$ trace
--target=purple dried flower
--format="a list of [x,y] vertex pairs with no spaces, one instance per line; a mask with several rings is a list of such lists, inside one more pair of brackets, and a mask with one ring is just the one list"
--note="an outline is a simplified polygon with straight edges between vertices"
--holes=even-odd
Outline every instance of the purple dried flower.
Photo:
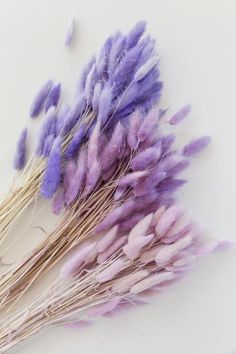
[[107,259],[111,256],[124,245],[127,240],[127,236],[124,236],[120,237],[116,240],[103,252],[98,255],[97,259],[97,263],[100,264],[107,260]]
[[84,192],[85,195],[91,193],[98,181],[101,174],[101,167],[99,161],[96,159],[94,159],[92,163],[88,166],[88,169],[86,179],[86,183],[85,187]]
[[60,183],[61,171],[61,138],[57,137],[54,141],[51,152],[49,156],[45,172],[43,177],[42,184],[40,189],[42,196],[46,198],[47,199],[51,198],[56,191]]
[[98,110],[98,117],[97,119],[101,122],[102,126],[106,124],[111,108],[112,94],[111,87],[108,85],[106,85],[102,90],[101,94],[100,94]]
[[183,155],[188,157],[197,154],[206,147],[209,143],[211,139],[211,137],[209,136],[204,136],[197,139],[193,140],[183,148]]
[[101,223],[97,225],[96,230],[97,233],[105,231],[109,229],[113,226],[123,217],[123,218],[126,217],[133,211],[134,207],[134,200],[129,200],[125,202],[121,205],[122,206],[116,208],[106,217],[105,217]]
[[79,96],[72,108],[69,110],[64,120],[64,125],[62,130],[62,134],[64,135],[68,134],[75,125],[83,112],[85,108],[86,102],[85,95],[83,94],[80,96]]
[[45,104],[45,111],[47,112],[49,108],[53,106],[56,107],[57,107],[60,98],[61,92],[61,84],[60,83],[53,85],[53,86],[50,91],[46,99]]
[[135,74],[134,79],[134,81],[139,81],[143,79],[156,65],[158,62],[158,58],[154,56],[147,60],[147,62],[145,63],[139,68]]
[[147,175],[148,172],[146,171],[137,171],[135,172],[129,173],[125,175],[118,179],[117,184],[120,186],[125,186],[129,185],[132,186],[136,184],[139,180],[141,178]]
[[61,189],[59,189],[55,196],[54,200],[53,201],[52,210],[54,214],[59,215],[63,207],[64,203],[64,191]]
[[179,162],[178,162],[172,167],[168,169],[168,175],[171,176],[176,176],[174,175],[178,174],[188,167],[190,165],[190,161],[185,159],[184,159]]
[[124,51],[126,44],[126,38],[124,35],[120,35],[114,42],[111,49],[110,54],[108,72],[110,77],[112,76],[116,67],[119,63],[122,55],[124,52]]
[[103,150],[103,153],[101,159],[102,168],[105,170],[109,168],[116,160],[119,155],[120,152],[123,144],[125,131],[124,128],[120,122],[116,125],[110,140]]
[[26,161],[26,145],[28,129],[26,128],[24,128],[20,134],[18,139],[14,156],[14,167],[16,170],[20,170],[24,168]]
[[85,85],[85,96],[88,103],[91,103],[93,95],[94,87],[97,80],[96,66],[94,63],[93,65],[89,73],[88,73]]
[[170,118],[169,123],[169,124],[174,125],[178,124],[179,122],[183,120],[190,111],[191,110],[191,106],[189,104],[183,107]]
[[145,214],[140,213],[136,213],[138,214],[135,214],[126,219],[119,224],[119,231],[122,232],[126,232],[128,231],[138,223],[139,221],[143,219],[144,215]]
[[157,163],[160,157],[161,153],[160,154],[160,149],[155,147],[150,147],[145,150],[138,153],[131,161],[130,165],[131,169],[135,171],[139,170],[143,170],[148,168],[152,166]]
[[66,150],[66,154],[65,152],[66,157],[70,159],[73,158],[78,151],[85,136],[86,130],[85,131],[85,126],[86,125],[82,124],[81,125],[75,133]]
[[100,133],[100,126],[101,126],[99,121],[98,120],[91,134],[90,138],[88,142],[88,167],[95,161],[93,160],[97,160],[98,154],[99,141]]
[[78,94],[84,93],[84,91],[86,83],[87,76],[95,62],[96,62],[95,56],[92,56],[92,57],[86,66],[83,71],[80,79],[78,83],[78,87],[77,90]]
[[177,189],[181,187],[185,184],[187,183],[187,181],[183,179],[176,179],[169,177],[160,182],[157,188],[158,191],[161,192],[173,192]]
[[119,64],[116,68],[113,75],[112,81],[115,86],[115,89],[117,93],[119,93],[124,90],[125,86],[126,87],[127,83],[132,81],[135,68],[137,62],[140,55],[141,50],[140,47],[136,46],[127,51],[125,55]]
[[58,113],[58,115],[56,125],[56,135],[59,135],[61,132],[64,125],[65,118],[67,115],[69,111],[69,109],[70,109],[68,104],[64,104]]
[[148,191],[152,190],[166,177],[166,173],[164,172],[163,172],[156,171],[152,173],[145,178],[139,181],[135,187],[134,186],[134,190],[135,196],[140,196],[145,195]]
[[65,201],[68,205],[72,203],[78,195],[82,189],[86,175],[87,169],[87,152],[86,148],[81,148],[78,160],[78,165],[76,170],[74,170],[74,166],[72,161],[70,167],[67,171],[66,175],[67,179],[66,183],[64,183],[65,191]]
[[137,111],[133,113],[130,119],[128,131],[127,140],[129,147],[133,150],[135,150],[138,146],[138,136],[137,136],[141,121],[142,116],[140,111]]
[[44,143],[42,155],[45,157],[48,157],[50,154],[54,139],[55,139],[55,136],[51,134],[48,136],[47,136]]
[[75,173],[77,168],[76,164],[74,160],[69,160],[67,164],[65,169],[64,180],[64,187],[65,191],[67,190],[72,179]]
[[167,152],[168,152],[168,151],[175,140],[175,138],[176,138],[174,134],[171,134],[167,135],[161,138],[160,141],[161,145],[162,153],[163,154]]
[[154,56],[155,54],[155,40],[150,38],[150,36],[147,36],[140,41],[139,46],[141,46],[142,50],[139,60],[138,65],[138,67],[140,67],[145,64],[148,60],[150,58]]
[[145,31],[146,27],[146,23],[145,21],[141,21],[137,23],[134,28],[133,27],[127,36],[126,45],[126,47],[128,50],[136,45],[141,37]]
[[75,33],[76,25],[76,21],[74,17],[70,19],[66,34],[65,39],[65,45],[66,47],[70,47],[72,44]]
[[45,119],[43,123],[39,134],[38,145],[36,150],[36,154],[39,156],[43,153],[44,145],[47,138],[50,135],[51,127],[56,121],[56,116],[55,107],[51,107],[48,111],[46,115]]
[[101,78],[106,75],[108,62],[109,62],[109,56],[113,41],[113,37],[111,36],[109,36],[105,42],[98,56],[97,61],[97,69],[98,77]]
[[101,82],[97,82],[94,88],[93,96],[92,101],[92,106],[94,111],[97,112],[99,107],[100,97],[102,89],[102,85]]
[[47,80],[49,81],[45,82],[39,90],[34,99],[31,105],[30,110],[30,115],[32,118],[36,118],[40,113],[43,107],[45,101],[51,89],[53,84],[52,80]]
[[154,130],[157,123],[159,117],[158,114],[158,109],[154,107],[147,115],[142,121],[139,128],[138,133],[138,140],[141,142],[145,141],[153,131]]

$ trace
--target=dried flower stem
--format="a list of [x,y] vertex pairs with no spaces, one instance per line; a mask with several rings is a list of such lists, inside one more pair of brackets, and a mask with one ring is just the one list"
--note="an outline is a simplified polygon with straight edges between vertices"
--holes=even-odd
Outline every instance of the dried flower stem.
[[1,307],[19,298],[40,275],[50,268],[74,246],[80,241],[92,235],[95,226],[114,208],[120,205],[121,201],[113,201],[115,186],[114,180],[124,173],[124,167],[118,170],[110,183],[106,183],[105,187],[98,188],[87,200],[80,197],[76,202],[65,214],[53,232],[52,232],[32,251],[31,251],[8,272],[0,281],[0,297]]

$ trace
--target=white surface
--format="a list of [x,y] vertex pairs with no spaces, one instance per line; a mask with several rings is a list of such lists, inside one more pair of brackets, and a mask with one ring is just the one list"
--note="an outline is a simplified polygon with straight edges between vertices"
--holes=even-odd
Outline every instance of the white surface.
[[[181,196],[184,204],[193,210],[197,219],[216,237],[236,240],[235,228],[236,178],[235,156],[236,146],[235,132],[236,128],[235,90],[236,74],[236,1],[200,0],[196,1],[184,0],[171,1],[163,0],[119,0],[82,1],[78,0],[0,0],[0,149],[2,157],[12,148],[19,131],[27,123],[29,106],[33,95],[41,83],[49,77],[62,82],[65,94],[69,96],[81,68],[93,53],[97,51],[105,38],[116,29],[127,30],[139,19],[147,19],[149,31],[157,40],[161,61],[161,72],[165,84],[162,102],[172,112],[187,102],[192,102],[193,110],[188,120],[178,128],[179,141],[186,141],[189,137],[210,133],[213,137],[213,143],[206,153],[196,160],[187,174],[190,181]],[[54,329],[22,348],[18,353],[25,354],[46,352],[51,354],[78,353],[88,354],[111,353],[143,353],[148,351],[163,354],[236,354],[235,330],[236,326],[236,258],[234,249],[208,258],[202,262],[189,279],[155,300],[152,304],[124,314],[116,320],[99,320],[95,325],[83,330]],[[71,50],[63,48],[66,26],[72,14],[78,19],[78,30],[75,47]],[[10,164],[1,164],[0,169],[4,168],[5,179],[12,174]]]

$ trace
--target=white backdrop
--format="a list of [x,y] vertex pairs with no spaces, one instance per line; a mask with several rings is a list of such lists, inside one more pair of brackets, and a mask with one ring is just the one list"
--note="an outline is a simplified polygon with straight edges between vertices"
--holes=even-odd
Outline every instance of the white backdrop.
[[[235,132],[236,128],[235,88],[236,76],[236,2],[228,0],[179,0],[173,1],[163,0],[101,0],[97,1],[87,0],[0,0],[0,149],[1,157],[7,156],[0,165],[3,186],[12,176],[10,151],[20,131],[28,120],[28,109],[33,95],[41,83],[49,77],[61,82],[66,96],[70,96],[80,69],[93,53],[97,51],[106,37],[112,32],[118,29],[126,31],[140,19],[147,19],[149,32],[157,39],[161,62],[161,70],[164,87],[162,104],[173,112],[183,104],[191,102],[193,109],[188,119],[178,127],[179,141],[183,142],[201,134],[211,134],[213,138],[211,146],[203,155],[196,159],[187,173],[190,182],[181,194],[182,203],[191,209],[210,235],[220,238],[236,240],[235,228],[236,178],[235,156],[236,146]],[[88,354],[131,353],[141,354],[148,351],[163,354],[236,354],[236,329],[236,260],[235,249],[225,252],[216,254],[201,262],[189,278],[168,292],[153,300],[151,305],[141,307],[123,314],[119,318],[110,320],[100,319],[94,326],[81,330],[72,330],[61,328],[51,330],[21,349],[19,353],[26,354],[47,352],[51,354],[78,353]],[[78,30],[75,47],[68,51],[63,44],[66,26],[72,14],[78,19]],[[31,141],[40,122],[31,123]]]

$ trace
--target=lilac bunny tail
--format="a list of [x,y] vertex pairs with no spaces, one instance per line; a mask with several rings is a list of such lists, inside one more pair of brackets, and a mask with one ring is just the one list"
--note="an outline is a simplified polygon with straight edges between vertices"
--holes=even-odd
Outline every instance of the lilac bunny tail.
[[66,34],[65,39],[65,47],[70,47],[72,44],[75,34],[76,25],[76,21],[74,17],[70,19]]
[[36,118],[40,113],[41,112],[46,99],[48,96],[53,84],[52,80],[49,80],[43,84],[34,98],[30,108],[30,114],[31,118]]
[[188,104],[183,107],[170,118],[169,123],[171,125],[175,125],[182,121],[187,115],[191,110],[191,105]]
[[50,107],[55,106],[53,107],[57,107],[60,98],[61,92],[61,84],[59,83],[57,84],[55,84],[51,89],[46,99],[45,105],[45,109],[46,113],[48,111]]
[[135,46],[136,45],[143,34],[146,28],[146,23],[145,21],[141,21],[137,23],[133,29],[131,29],[131,30],[127,36],[126,44],[126,48],[129,49]]
[[26,147],[27,135],[28,131],[27,128],[24,128],[20,134],[18,139],[15,153],[14,158],[14,167],[16,170],[20,170],[24,168],[26,161]]
[[193,140],[183,148],[183,155],[187,157],[192,156],[197,154],[206,147],[209,143],[211,139],[211,137],[209,136],[204,136],[197,139]]
[[42,184],[40,189],[42,196],[48,199],[51,198],[56,191],[60,183],[61,171],[61,137],[57,137],[54,142],[52,148],[51,152],[49,156],[45,172],[43,178]]

